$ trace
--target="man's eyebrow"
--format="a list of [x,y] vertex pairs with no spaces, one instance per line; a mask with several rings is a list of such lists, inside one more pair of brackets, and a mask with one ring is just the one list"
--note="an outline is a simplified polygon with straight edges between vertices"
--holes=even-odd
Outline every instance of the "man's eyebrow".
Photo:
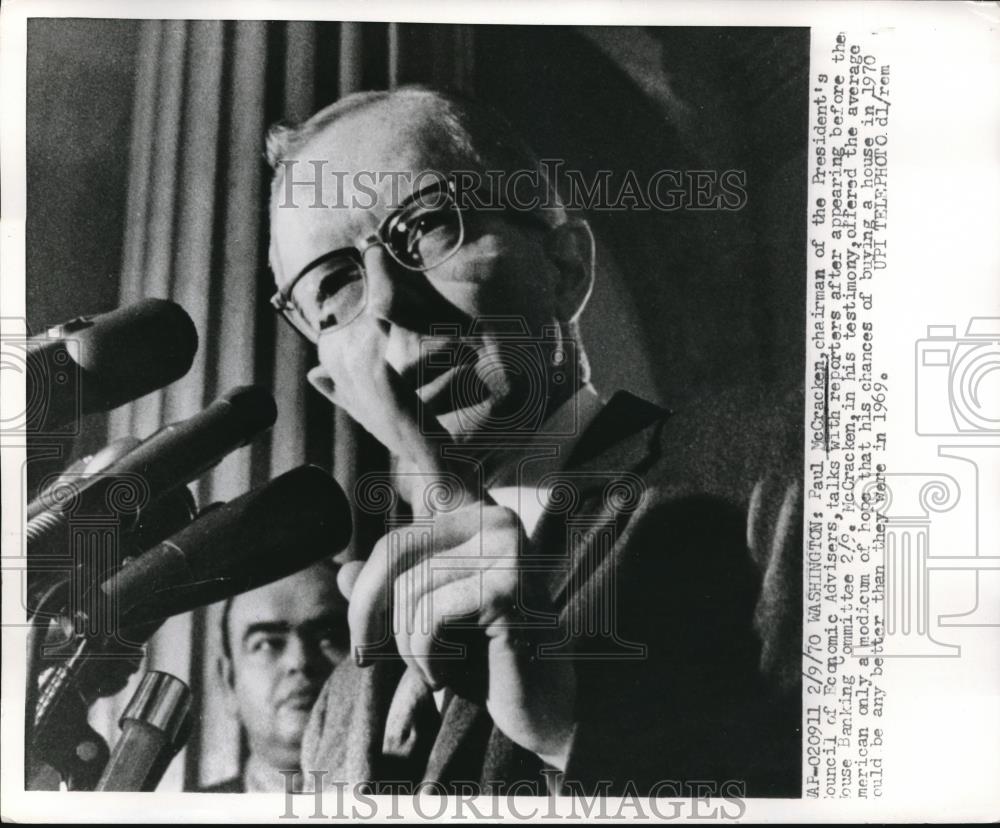
[[[346,630],[347,620],[343,613],[331,612],[306,621],[299,625],[298,629],[305,631],[321,630],[335,626],[343,626]],[[289,634],[293,628],[287,621],[272,621],[270,622],[259,622],[249,625],[244,632],[242,637],[243,641],[256,634]]]
[[287,633],[291,630],[290,625],[286,622],[260,622],[249,625],[244,632],[242,638],[244,642],[253,635],[259,633],[270,634]]

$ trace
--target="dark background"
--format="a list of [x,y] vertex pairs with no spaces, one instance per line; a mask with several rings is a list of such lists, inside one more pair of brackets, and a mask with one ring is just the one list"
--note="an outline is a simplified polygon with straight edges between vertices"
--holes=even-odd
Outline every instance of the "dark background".
[[[462,77],[461,88],[501,110],[544,158],[559,159],[588,176],[607,169],[617,183],[631,170],[642,183],[659,170],[745,170],[748,201],[740,211],[587,211],[599,243],[596,291],[580,322],[596,385],[607,396],[622,387],[675,409],[740,385],[784,390],[802,384],[804,353],[808,29],[781,29],[464,26],[400,24],[30,19],[27,67],[27,316],[31,331],[78,315],[99,313],[148,295],[178,300],[194,317],[202,345],[187,377],[109,416],[93,415],[84,422],[72,454],[80,455],[126,433],[143,438],[164,423],[191,416],[232,385],[254,382],[270,387],[279,403],[279,419],[271,433],[229,457],[196,487],[200,504],[233,497],[308,459],[334,471],[345,489],[357,473],[380,463],[376,446],[305,385],[303,375],[309,360],[266,305],[274,288],[265,264],[267,175],[262,155],[265,125],[284,118],[302,119],[346,91]],[[169,620],[148,647],[148,668],[169,671],[191,684],[201,725],[159,789],[172,790],[216,782],[239,770],[239,729],[220,701],[214,667],[218,606]],[[92,710],[92,724],[112,739],[129,690]],[[44,466],[37,460],[28,472],[41,478]]]
[[[610,168],[618,181],[629,168],[643,181],[659,169],[746,170],[749,200],[741,211],[592,211],[587,215],[601,243],[602,274],[583,325],[598,385],[607,392],[620,385],[672,406],[738,382],[796,384],[803,371],[804,286],[808,31],[803,29],[658,29],[474,26],[476,95],[500,109],[526,136],[542,157],[559,158],[588,174]],[[133,98],[140,20],[33,20],[28,28],[28,122],[27,315],[32,331],[78,314],[109,310],[118,304]],[[383,24],[367,25],[363,86],[386,86]],[[336,88],[318,85],[318,105],[336,98]],[[337,46],[331,30],[328,52]]]
[[137,21],[32,20],[28,28],[27,77],[27,259],[26,308],[29,327],[33,332],[80,314],[110,310],[117,306],[124,226],[130,128],[138,35]]

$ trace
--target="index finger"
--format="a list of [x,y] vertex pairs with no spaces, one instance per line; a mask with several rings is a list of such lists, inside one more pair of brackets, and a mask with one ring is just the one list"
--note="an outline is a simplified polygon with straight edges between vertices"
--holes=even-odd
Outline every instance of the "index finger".
[[393,529],[376,543],[353,585],[348,611],[352,650],[359,666],[366,666],[381,656],[386,656],[393,650],[392,609],[390,602],[395,582],[404,573],[438,552],[459,546],[481,532],[481,502],[438,517],[430,526],[423,522]]

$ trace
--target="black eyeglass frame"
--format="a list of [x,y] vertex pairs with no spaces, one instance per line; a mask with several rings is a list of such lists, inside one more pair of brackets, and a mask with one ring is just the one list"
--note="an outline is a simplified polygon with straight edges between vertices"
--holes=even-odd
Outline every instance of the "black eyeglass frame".
[[[278,290],[270,299],[270,304],[297,332],[313,345],[317,344],[318,335],[313,326],[308,323],[292,297],[292,293],[296,284],[313,270],[329,260],[339,256],[353,259],[358,266],[363,280],[367,278],[363,255],[372,247],[381,245],[399,266],[412,272],[425,272],[446,262],[461,249],[465,238],[465,223],[463,215],[463,208],[459,205],[454,182],[449,180],[444,188],[439,180],[409,195],[397,208],[383,218],[375,232],[365,237],[361,248],[351,246],[334,249],[323,254],[306,264],[284,289]],[[449,198],[457,216],[458,224],[458,238],[453,247],[444,257],[430,264],[415,265],[402,261],[390,243],[388,235],[394,222],[398,221],[413,204],[429,195],[443,191]],[[503,205],[499,209],[523,222],[548,230],[553,227],[533,210],[518,210]],[[364,306],[363,302],[357,314],[335,327],[339,328],[345,326],[363,312]],[[488,208],[492,211],[498,208]]]

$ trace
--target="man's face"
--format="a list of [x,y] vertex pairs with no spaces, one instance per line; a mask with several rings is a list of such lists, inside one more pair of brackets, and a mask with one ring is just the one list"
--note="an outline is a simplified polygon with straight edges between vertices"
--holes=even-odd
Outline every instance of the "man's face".
[[[403,268],[379,245],[364,252],[367,296],[362,314],[342,327],[322,334],[318,347],[320,363],[332,379],[359,371],[351,353],[364,339],[381,338],[381,358],[391,369],[396,388],[420,401],[414,405],[422,418],[430,417],[455,439],[463,440],[482,433],[511,430],[511,423],[531,422],[534,410],[546,410],[572,393],[574,366],[558,362],[559,338],[541,340],[543,331],[554,332],[567,319],[557,297],[561,271],[547,250],[548,229],[505,211],[486,212],[464,209],[464,243],[448,260],[421,273]],[[309,263],[333,249],[364,246],[364,240],[401,201],[433,179],[416,175],[429,169],[444,175],[454,171],[436,147],[434,115],[425,102],[395,101],[348,114],[305,144],[295,155],[294,180],[312,180],[312,160],[324,160],[323,202],[341,204],[336,208],[312,207],[316,195],[312,187],[295,186],[289,203],[283,189],[272,212],[273,263],[279,288],[284,288]],[[385,407],[382,400],[340,402],[377,437],[393,431],[365,415]],[[355,184],[359,173],[363,184],[378,191],[376,203]],[[356,396],[377,394],[376,383],[354,390]],[[324,300],[311,293],[299,299],[322,307]],[[442,325],[452,326],[452,332],[431,336]],[[332,171],[345,174],[339,191]],[[534,349],[526,343],[544,342]]]
[[231,704],[247,732],[252,752],[266,763],[279,769],[298,768],[302,734],[312,707],[327,677],[349,652],[345,601],[337,588],[334,569],[324,566],[317,566],[235,598],[231,607],[228,626],[231,660],[222,662],[223,678]]

